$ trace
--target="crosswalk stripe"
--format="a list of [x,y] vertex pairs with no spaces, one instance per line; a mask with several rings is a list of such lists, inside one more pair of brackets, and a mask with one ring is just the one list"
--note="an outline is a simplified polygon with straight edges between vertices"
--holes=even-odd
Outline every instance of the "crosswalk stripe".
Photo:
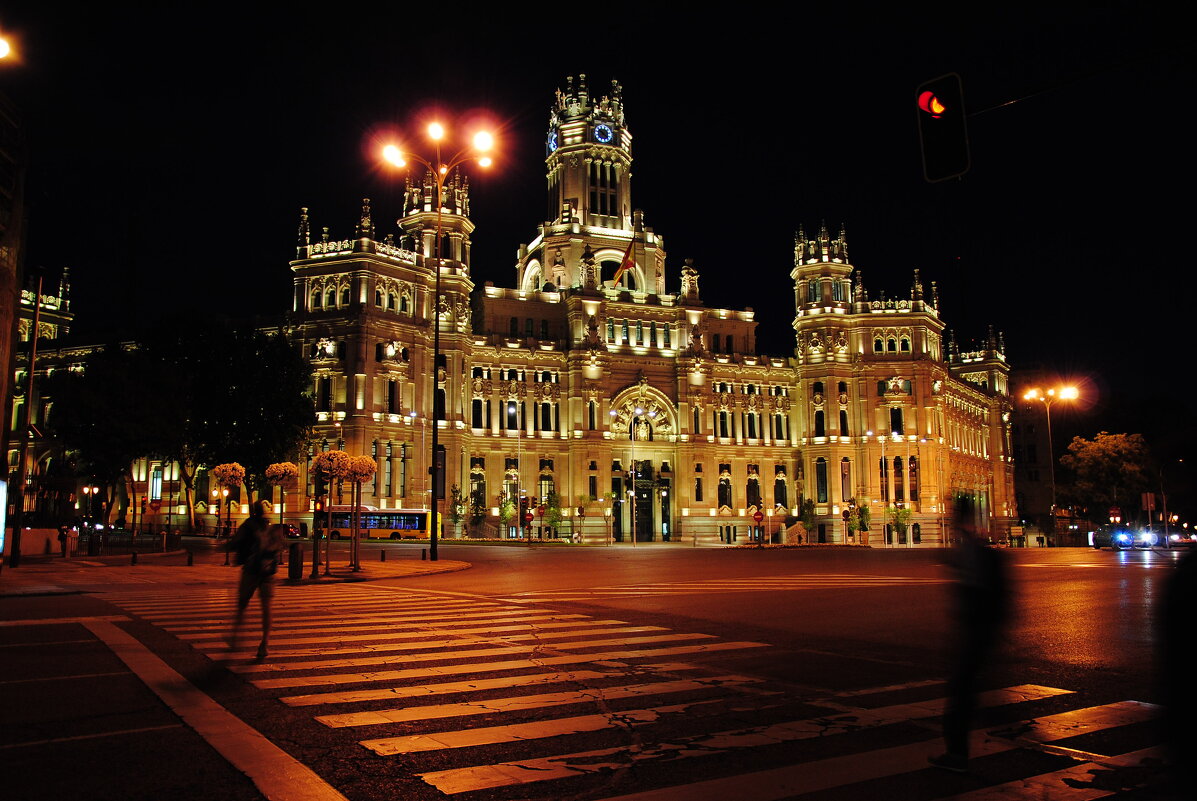
[[1115,769],[1139,767],[1145,764],[1162,762],[1165,756],[1164,749],[1155,747],[1084,763],[1060,770],[1033,776],[956,795],[944,801],[1018,801],[1032,797],[1038,801],[1090,801],[1110,796],[1118,792],[1142,786],[1143,782],[1112,786],[1103,780],[1103,774],[1109,776]]
[[[410,616],[414,614],[451,613],[459,609],[490,610],[497,610],[501,608],[499,604],[485,603],[451,602],[452,603],[420,605],[410,608],[399,608],[394,604],[381,604],[376,607],[364,606],[343,606],[336,610],[338,614],[363,616],[381,611],[401,616]],[[327,618],[330,610],[317,605],[307,606],[294,605],[280,608],[280,612],[290,620],[315,619]],[[197,611],[147,614],[140,615],[158,623],[169,623],[197,619]],[[236,608],[235,603],[230,603],[221,608],[196,610],[212,619],[212,615],[233,612]]]
[[[479,621],[473,618],[454,620],[441,620],[434,623],[427,622],[395,624],[391,623],[367,624],[331,625],[313,628],[285,629],[281,636],[277,629],[271,638],[271,642],[285,642],[289,635],[312,635],[336,632],[367,632],[377,629],[373,634],[362,634],[369,637],[412,630],[411,636],[419,636],[428,631],[453,631],[455,626],[476,626]],[[589,620],[589,616],[579,614],[561,615],[520,610],[520,615],[483,620],[487,624],[526,623],[530,626],[575,625]],[[175,634],[179,639],[193,641],[224,638],[227,634],[228,624],[222,627],[208,631]],[[624,623],[624,621],[608,621],[614,623]]]
[[[435,639],[425,634],[419,641],[410,643],[396,643],[388,642],[366,643],[338,648],[301,648],[279,649],[277,642],[271,641],[273,658],[324,656],[357,653],[361,654],[425,650],[447,646],[456,646],[505,642],[532,641],[538,642],[560,638],[629,633],[639,633],[667,630],[658,626],[636,626],[632,627],[587,629],[561,632],[536,632],[529,634],[519,634],[491,636],[458,636],[455,632],[444,639]],[[251,658],[255,656],[255,651],[244,651],[239,653],[223,654],[221,659],[232,660]],[[218,651],[220,646],[208,645],[205,650]],[[621,642],[626,640],[604,640],[603,643]],[[325,641],[338,641],[334,636]],[[554,649],[566,644],[553,644]]]
[[[395,659],[391,656],[353,658],[294,662],[274,662],[244,665],[231,665],[228,669],[240,673],[276,672],[298,670],[313,670],[386,664]],[[680,633],[663,635],[556,643],[552,647],[555,651],[576,648],[597,647],[607,645],[631,645],[684,640],[709,639],[715,636],[701,633],[685,634]],[[529,646],[514,646],[425,654],[411,654],[404,657],[404,662],[443,661],[505,655],[528,652]],[[448,640],[447,645],[457,644]]]
[[[351,703],[382,700],[395,700],[403,698],[419,698],[435,695],[476,692],[481,691],[544,684],[581,682],[586,680],[628,676],[628,671],[604,672],[589,670],[524,674],[490,679],[480,679],[368,690],[322,693],[281,697],[278,700],[290,706],[304,706]],[[642,670],[658,673],[671,673],[696,670],[700,666],[688,663],[663,663],[640,666]]]
[[[942,740],[936,739],[885,749],[878,749],[756,772],[607,798],[602,801],[725,801],[730,797],[741,801],[778,801],[794,796],[842,787],[866,781],[928,769],[927,758],[943,750]],[[1145,720],[1155,712],[1153,705],[1132,701],[1063,713],[1071,723],[1062,723],[1059,716],[1051,715],[1025,722],[1028,732],[1037,734],[1032,739],[1037,742],[1048,742],[1081,733],[1072,727],[1078,716],[1091,711],[1100,716],[1086,731],[1095,731]],[[1019,748],[1020,741],[993,739],[982,729],[971,731],[970,752],[975,759]],[[1109,716],[1102,714],[1111,707],[1119,707],[1122,713]]]
[[699,680],[679,680],[609,688],[516,696],[450,704],[394,708],[355,713],[323,715],[314,719],[331,728],[336,728],[408,722],[549,708],[553,707],[656,695],[662,695],[735,686],[760,681],[751,677],[728,675]]
[[[939,717],[946,703],[945,697],[922,702],[869,709],[854,709],[849,712],[749,728],[672,738],[666,743],[638,750],[610,749],[536,759],[525,759],[496,766],[477,766],[420,774],[426,781],[448,794],[518,783],[527,783],[591,772],[609,764],[594,760],[619,754],[618,766],[625,767],[636,761],[658,761],[663,758],[678,759],[696,755],[712,755],[729,751],[825,737],[876,728],[909,720]],[[1066,690],[1035,685],[1020,686],[983,692],[977,698],[978,709],[1025,702],[1071,693]],[[1098,714],[1098,720],[1113,720],[1119,716]],[[1060,724],[1072,725],[1076,722],[1070,719]]]
[[413,669],[380,671],[369,673],[338,673],[308,676],[250,680],[253,685],[262,689],[269,689],[392,681],[411,679],[420,680],[435,676],[444,676],[510,670],[531,669],[559,665],[589,663],[622,665],[622,660],[666,657],[684,654],[699,654],[746,648],[769,647],[766,643],[735,641],[635,650],[615,651],[596,654],[575,654],[556,657],[542,657],[486,663],[471,663],[448,666],[427,666]]
[[619,711],[617,723],[609,714],[595,714],[500,726],[485,727],[427,734],[409,735],[360,741],[362,746],[382,756],[506,743],[597,731],[618,726],[623,729],[654,723],[664,715],[691,710],[698,705],[715,702],[709,701]]
[[[380,623],[393,622],[397,624],[444,621],[445,613],[424,615],[388,615],[348,616],[338,617],[337,620],[346,624],[367,623],[373,622]],[[234,610],[230,609],[229,616],[223,620],[211,619],[188,624],[178,623],[160,626],[167,631],[209,631],[226,630]],[[274,627],[277,630],[310,626],[315,623],[329,621],[329,614],[300,617],[277,617]],[[455,620],[482,620],[514,614],[524,613],[528,610],[513,608],[505,608],[487,612],[469,613],[452,612]]]
[[[560,629],[577,628],[584,626],[622,626],[625,621],[611,620],[576,620],[564,622],[550,622],[555,618],[530,618],[531,621],[542,620],[547,622],[531,622],[508,625],[454,629],[438,626],[422,626],[417,630],[404,632],[388,628],[370,633],[345,635],[344,631],[358,631],[362,629],[335,627],[320,630],[324,636],[279,637],[272,636],[270,642],[274,648],[296,645],[335,642],[341,643],[384,639],[388,640],[426,638],[431,635],[440,634],[454,637],[479,634],[505,635],[525,631],[546,632],[541,636],[549,636],[548,632]],[[197,642],[192,646],[201,650],[217,650],[221,647],[219,643]],[[665,630],[661,627],[639,627],[644,630]],[[566,636],[566,634],[553,634],[552,636]]]

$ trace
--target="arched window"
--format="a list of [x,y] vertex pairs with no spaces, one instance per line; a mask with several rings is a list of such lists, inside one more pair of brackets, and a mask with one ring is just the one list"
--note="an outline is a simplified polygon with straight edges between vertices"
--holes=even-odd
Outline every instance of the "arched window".
[[756,474],[750,474],[747,479],[746,484],[746,505],[752,507],[761,508],[761,502],[759,478]]
[[399,311],[402,313],[410,313],[411,301],[410,294],[405,292],[401,295]]
[[320,290],[316,290],[312,293],[310,302],[312,310],[317,310],[321,308],[321,294]]
[[822,437],[826,436],[825,425],[825,417],[823,411],[819,410],[814,413],[814,437]]
[[779,475],[775,478],[774,489],[774,498],[775,506],[788,507],[788,493],[786,480],[784,476]]
[[884,348],[884,344],[882,338],[875,338],[873,342],[873,351],[878,353],[883,352]]
[[396,309],[397,303],[397,297],[394,293],[390,293],[388,297],[388,302],[387,306],[388,310],[393,311]]
[[848,390],[847,382],[842,381],[838,383],[838,392],[842,394],[846,394]]
[[903,337],[900,342],[900,348],[901,352],[910,352],[911,348],[911,344],[908,338]]
[[380,308],[384,306],[384,298],[383,293],[379,290],[375,290],[374,296],[375,300],[374,301],[376,306]]
[[731,507],[733,502],[731,478],[730,473],[730,465],[721,465],[718,492],[718,503],[720,507]]
[[848,414],[846,410],[841,409],[839,412],[840,432],[839,432],[841,436],[849,436],[849,431]]
[[824,384],[820,381],[815,381],[812,386],[812,394],[817,395],[822,395],[824,392]]
[[828,481],[827,462],[825,458],[819,457],[815,461],[816,483],[816,499],[818,503],[828,503]]
[[896,339],[890,337],[887,341],[887,352],[897,352],[897,344]]
[[334,289],[330,288],[325,292],[324,299],[324,306],[327,308],[334,308],[336,305],[336,294]]
[[351,297],[350,287],[346,286],[341,288],[340,297],[340,303],[342,307],[346,307],[350,305]]
[[905,494],[903,480],[903,458],[899,456],[894,458],[894,487],[895,503],[903,503],[905,499]]

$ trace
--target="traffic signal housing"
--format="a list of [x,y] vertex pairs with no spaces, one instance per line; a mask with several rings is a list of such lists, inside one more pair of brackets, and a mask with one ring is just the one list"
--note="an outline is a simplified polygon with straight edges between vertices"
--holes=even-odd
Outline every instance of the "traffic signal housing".
[[957,177],[968,171],[970,164],[970,157],[961,79],[957,73],[949,73],[921,84],[917,91],[917,110],[925,180],[929,182],[938,182]]

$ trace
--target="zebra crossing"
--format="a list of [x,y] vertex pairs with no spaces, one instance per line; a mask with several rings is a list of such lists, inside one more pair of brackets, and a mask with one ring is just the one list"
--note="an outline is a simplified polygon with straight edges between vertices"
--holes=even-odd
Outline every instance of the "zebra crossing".
[[[1011,722],[973,731],[974,774],[963,779],[930,769],[925,758],[943,749],[937,726],[945,704],[942,684],[932,681],[799,699],[763,678],[723,668],[717,656],[758,652],[769,644],[523,605],[505,599],[475,598],[377,586],[341,585],[320,588],[277,588],[270,657],[257,663],[253,649],[230,650],[224,642],[233,608],[230,591],[192,588],[167,597],[161,591],[121,590],[106,599],[173,634],[250,684],[372,758],[394,759],[442,796],[530,799],[572,797],[626,801],[696,801],[735,798],[739,801],[777,801],[816,792],[839,798],[877,797],[877,786],[926,772],[926,791],[910,798],[958,797],[978,801],[1027,795],[1052,801],[1078,801],[1115,795],[1124,774],[1130,787],[1145,782],[1143,767],[1160,763],[1154,743],[1134,741],[1136,728],[1156,715],[1153,705],[1130,700],[1100,705],[1076,704],[1072,690],[1027,684],[982,692],[977,706]],[[1011,753],[1035,752],[1034,769],[1026,775],[984,782],[985,763]],[[1098,754],[1075,745],[1073,738],[1107,731],[1132,731],[1130,745],[1118,754]]]
[[931,578],[842,574],[794,574],[789,575],[665,582],[571,589],[532,591],[508,595],[497,600],[513,603],[544,603],[695,594],[792,591],[799,590],[852,589],[878,587],[942,585],[947,580],[940,578]]

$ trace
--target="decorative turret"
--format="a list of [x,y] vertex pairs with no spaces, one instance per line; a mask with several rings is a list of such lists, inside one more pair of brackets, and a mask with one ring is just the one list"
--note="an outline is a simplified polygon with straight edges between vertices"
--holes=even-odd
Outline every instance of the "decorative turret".
[[681,272],[681,290],[680,295],[682,303],[695,304],[700,303],[699,288],[699,274],[697,270],[693,265],[693,259],[688,259],[683,260],[685,265]]
[[924,294],[923,285],[920,279],[920,272],[918,268],[915,268],[911,293],[911,300],[921,302],[924,298]]
[[298,245],[300,249],[304,248],[310,244],[310,227],[307,207],[301,207],[300,221],[298,231]]
[[801,225],[795,239],[795,266],[823,262],[848,263],[848,255],[845,230],[842,225],[838,238],[833,239],[829,236],[825,222],[820,227],[820,232],[817,238],[812,240],[807,240],[803,229]]
[[357,237],[373,239],[375,231],[371,215],[370,202],[370,198],[363,198],[361,216],[356,231]]

